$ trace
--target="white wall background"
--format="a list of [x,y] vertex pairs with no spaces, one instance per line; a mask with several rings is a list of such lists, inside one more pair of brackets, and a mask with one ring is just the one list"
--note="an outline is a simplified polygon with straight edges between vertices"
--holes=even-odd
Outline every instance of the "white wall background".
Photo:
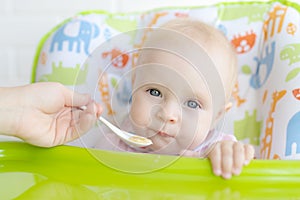
[[[88,10],[106,10],[112,12],[125,12],[146,10],[158,7],[171,6],[194,6],[215,3],[220,0],[134,0],[0,0],[0,86],[15,86],[29,83],[30,81],[32,63],[37,45],[44,34],[57,24],[81,11]],[[238,0],[230,0],[231,2]],[[239,0],[243,1],[247,0]],[[292,0],[296,1],[300,0]]]

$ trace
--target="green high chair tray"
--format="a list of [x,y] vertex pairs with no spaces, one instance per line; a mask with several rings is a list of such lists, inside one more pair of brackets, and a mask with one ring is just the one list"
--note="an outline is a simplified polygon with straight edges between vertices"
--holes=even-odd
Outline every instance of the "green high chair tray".
[[[300,199],[300,161],[267,160],[253,160],[249,165],[245,167],[240,176],[235,176],[229,180],[225,180],[212,174],[211,168],[208,160],[204,160],[193,158],[179,157],[170,164],[157,170],[143,173],[127,173],[112,168],[102,163],[91,153],[90,149],[68,146],[62,146],[51,148],[42,148],[33,146],[20,142],[0,142],[0,200],[13,199],[117,199],[240,199]],[[151,163],[155,155],[147,154],[126,153],[95,150],[93,152],[115,161],[116,164],[140,167]],[[175,157],[159,155],[162,162]]]

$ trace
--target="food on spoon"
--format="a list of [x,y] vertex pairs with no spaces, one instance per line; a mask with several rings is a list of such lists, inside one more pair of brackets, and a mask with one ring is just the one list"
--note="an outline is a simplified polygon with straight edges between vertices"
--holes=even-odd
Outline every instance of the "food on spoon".
[[152,144],[152,141],[146,138],[141,137],[137,136],[132,136],[128,139],[131,141],[140,143],[145,144],[150,144],[148,145]]

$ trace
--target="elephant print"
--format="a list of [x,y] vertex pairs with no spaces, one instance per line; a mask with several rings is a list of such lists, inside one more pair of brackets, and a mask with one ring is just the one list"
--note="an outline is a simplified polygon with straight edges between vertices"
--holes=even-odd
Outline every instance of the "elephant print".
[[300,112],[298,112],[289,120],[287,128],[286,144],[286,148],[285,155],[287,156],[296,154],[300,153],[300,136],[299,132],[300,128]]
[[76,44],[76,53],[80,53],[81,49],[81,45],[83,45],[83,47],[85,54],[89,55],[89,46],[92,39],[96,38],[99,34],[99,29],[97,25],[83,20],[75,20],[64,25],[57,30],[52,39],[51,43],[50,52],[53,52],[56,44],[57,44],[57,48],[58,52],[63,50],[63,45],[64,43],[68,45],[68,51],[73,51],[74,44]]
[[[271,72],[273,66],[275,51],[275,44],[274,40],[271,44],[271,51],[269,51],[269,46],[266,47],[266,55],[262,58],[254,57],[256,58],[254,58],[257,63],[257,67],[255,73],[253,74],[252,75],[250,79],[250,84],[254,89],[258,89],[261,88],[268,78]],[[261,68],[265,66],[267,68],[264,70]],[[261,74],[264,73],[265,70],[265,74]]]

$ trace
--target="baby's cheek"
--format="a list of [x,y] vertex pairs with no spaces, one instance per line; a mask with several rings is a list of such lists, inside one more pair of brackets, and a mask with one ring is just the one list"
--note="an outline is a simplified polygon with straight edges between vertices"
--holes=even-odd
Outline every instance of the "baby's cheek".
[[135,125],[140,126],[147,126],[147,125],[149,122],[149,112],[147,106],[141,101],[134,101],[132,104],[130,112],[130,117],[132,121],[133,121]]
[[193,142],[191,146],[192,149],[194,149],[204,142],[207,136],[209,131],[207,127],[207,129],[203,127],[200,127],[202,128],[198,128],[200,129],[196,131],[195,137]]
[[189,123],[184,123],[180,132],[183,133],[184,133],[184,139],[182,139],[182,143],[184,140],[184,145],[187,145],[187,143],[189,147],[185,149],[191,150],[195,149],[197,147],[202,143],[204,142],[208,134],[210,125],[209,122],[209,121],[211,121],[204,118],[197,119],[196,117],[194,118],[188,118],[190,119]]

